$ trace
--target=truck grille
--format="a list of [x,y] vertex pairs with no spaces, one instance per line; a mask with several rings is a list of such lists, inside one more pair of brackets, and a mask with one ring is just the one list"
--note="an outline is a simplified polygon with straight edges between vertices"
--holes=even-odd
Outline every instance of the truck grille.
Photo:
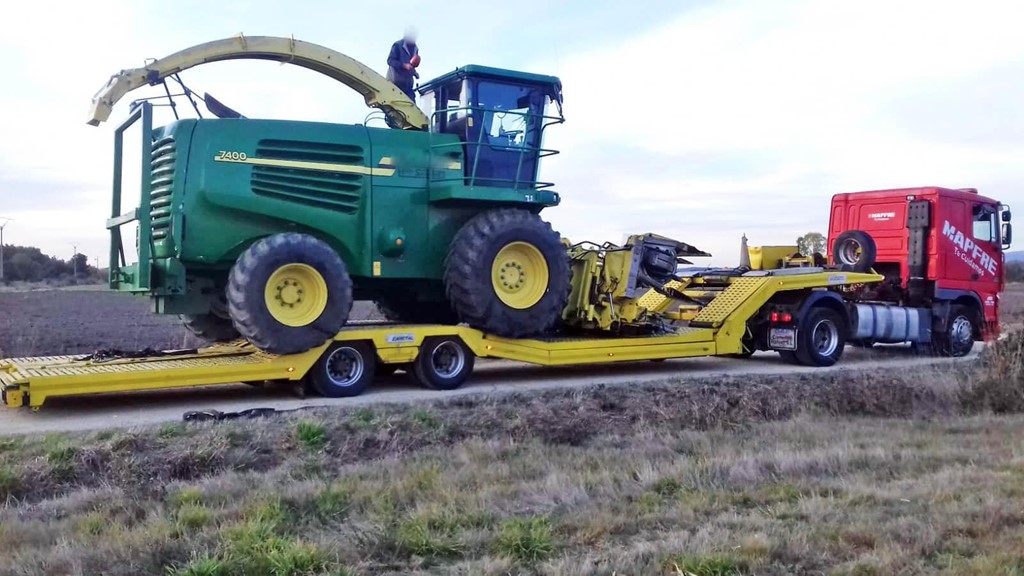
[[[351,214],[357,212],[363,189],[363,174],[320,170],[315,168],[256,165],[252,169],[251,186],[254,193],[263,196]],[[260,140],[255,154],[259,159],[280,160],[361,167],[366,166],[363,147],[338,144],[283,140]]]
[[156,140],[153,144],[151,156],[151,193],[150,218],[153,240],[165,239],[169,235],[171,220],[171,203],[176,156],[176,149],[174,139],[171,135]]

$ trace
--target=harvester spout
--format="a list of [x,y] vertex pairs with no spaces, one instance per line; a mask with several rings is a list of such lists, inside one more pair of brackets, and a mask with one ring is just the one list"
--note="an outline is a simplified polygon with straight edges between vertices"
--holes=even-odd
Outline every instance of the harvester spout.
[[382,110],[389,126],[396,128],[426,130],[429,122],[425,114],[395,85],[367,66],[338,52],[318,45],[289,38],[271,37],[245,37],[240,35],[236,37],[213,41],[188,48],[149,63],[143,67],[122,71],[112,77],[93,98],[87,123],[95,126],[108,119],[115,104],[129,92],[144,86],[159,84],[165,78],[197,65],[220,61],[246,59],[261,59],[293,64],[324,74],[348,86],[361,94],[368,106]]

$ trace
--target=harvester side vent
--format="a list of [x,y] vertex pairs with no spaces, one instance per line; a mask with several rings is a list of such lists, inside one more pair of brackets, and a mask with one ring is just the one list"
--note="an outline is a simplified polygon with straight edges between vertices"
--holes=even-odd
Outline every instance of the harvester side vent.
[[[351,214],[357,212],[364,188],[364,176],[357,172],[318,170],[313,167],[295,167],[256,165],[252,169],[251,184],[253,192],[258,195]],[[279,160],[360,167],[365,166],[365,153],[362,147],[338,144],[282,140],[260,140],[255,154],[259,159]]]
[[150,213],[152,236],[154,240],[164,239],[168,235],[171,222],[171,201],[176,160],[176,150],[174,138],[170,135],[158,139],[153,143],[151,157],[151,194]]

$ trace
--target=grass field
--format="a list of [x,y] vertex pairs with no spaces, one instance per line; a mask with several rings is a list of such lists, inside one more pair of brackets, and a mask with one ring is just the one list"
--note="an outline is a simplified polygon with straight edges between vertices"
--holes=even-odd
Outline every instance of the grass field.
[[[468,574],[665,575],[827,574],[856,576],[902,574],[1022,575],[1024,565],[1024,334],[1018,333],[986,351],[982,362],[908,371],[848,372],[553,391],[493,398],[471,397],[431,404],[340,410],[309,410],[262,419],[0,439],[0,576],[57,574],[272,575]],[[0,346],[25,354],[90,351],[101,346],[189,345],[175,319],[150,315],[144,302],[111,292],[0,293]],[[1002,297],[1005,325],[1024,325],[1024,291],[1015,286]]]
[[1003,574],[1024,574],[1024,415],[1021,360],[1024,338],[1005,343],[983,371],[963,363],[959,368],[901,373],[838,373],[791,377],[561,391],[489,399],[469,397],[438,404],[304,412],[250,421],[166,425],[152,429],[0,440],[0,574],[639,574]]

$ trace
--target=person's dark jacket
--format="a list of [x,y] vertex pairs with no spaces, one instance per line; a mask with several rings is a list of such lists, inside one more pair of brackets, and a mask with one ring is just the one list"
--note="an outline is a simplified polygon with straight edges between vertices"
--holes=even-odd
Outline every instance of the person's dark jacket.
[[389,77],[396,85],[403,86],[412,86],[414,78],[418,78],[418,74],[415,69],[409,70],[404,70],[403,65],[409,63],[414,55],[418,54],[418,47],[414,44],[410,46],[406,45],[404,39],[400,39],[393,44],[390,51],[387,62],[390,69],[391,77]]

